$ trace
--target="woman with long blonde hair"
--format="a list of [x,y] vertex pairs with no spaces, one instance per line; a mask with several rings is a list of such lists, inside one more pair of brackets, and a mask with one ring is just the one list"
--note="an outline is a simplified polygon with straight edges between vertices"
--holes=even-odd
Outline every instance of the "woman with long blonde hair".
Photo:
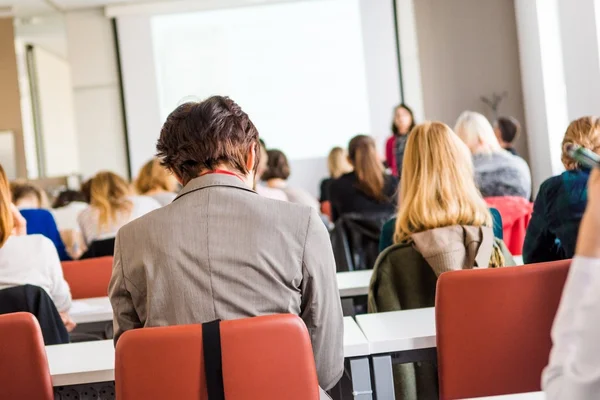
[[471,152],[476,184],[484,197],[518,196],[529,200],[531,196],[531,175],[528,164],[521,158],[510,153],[502,148],[497,139],[492,126],[484,116],[478,113],[470,111],[465,111],[459,117],[455,126],[455,131]]
[[394,214],[396,207],[396,195],[398,184],[398,178],[385,173],[383,165],[378,155],[374,140],[369,135],[356,135],[348,144],[348,159],[354,170],[341,176],[329,185],[329,193],[332,209],[332,217],[334,221],[343,214]]
[[[438,122],[426,122],[414,128],[408,139],[403,160],[399,206],[394,237],[395,244],[381,253],[374,268],[370,286],[368,304],[369,312],[381,312],[434,306],[437,278],[442,272],[475,268],[499,267],[514,263],[502,241],[494,238],[491,215],[475,184],[469,150],[446,124]],[[437,399],[435,366],[420,365],[407,367],[397,374],[413,374],[394,381],[403,383],[397,388],[398,398]],[[428,388],[416,396],[401,397],[407,393],[416,393],[416,387],[401,386],[416,381],[418,388]]]
[[161,207],[157,201],[147,196],[133,196],[131,188],[125,179],[111,172],[103,171],[95,175],[90,182],[90,206],[79,215],[78,221],[85,241],[89,246],[93,241],[114,238],[119,228],[132,220]]
[[71,306],[71,295],[69,287],[64,279],[61,264],[56,248],[50,239],[38,234],[26,235],[26,222],[12,202],[9,184],[4,170],[0,164],[0,290],[29,284],[40,287],[47,292],[60,314],[65,326],[69,332],[75,327],[75,323],[70,319],[68,312]]
[[162,166],[157,158],[153,158],[142,167],[135,182],[135,187],[138,194],[148,196],[153,198],[162,206],[168,205],[175,199],[176,195],[177,182],[173,175]]

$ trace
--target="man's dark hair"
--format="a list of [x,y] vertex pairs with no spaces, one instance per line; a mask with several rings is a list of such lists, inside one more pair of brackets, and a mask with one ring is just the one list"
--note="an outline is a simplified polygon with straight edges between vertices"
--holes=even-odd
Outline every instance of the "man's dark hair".
[[257,166],[260,153],[257,148],[258,140],[258,131],[245,112],[231,98],[220,96],[213,96],[201,102],[188,102],[177,107],[168,117],[162,128],[157,145],[157,155],[161,160],[161,164],[181,178],[184,184],[197,177],[201,172],[214,170],[221,164],[225,164],[244,175],[248,173],[246,165],[248,151],[254,146],[256,150],[256,158],[253,170]]
[[287,158],[283,152],[279,150],[275,149],[267,150],[268,158],[267,169],[263,174],[261,178],[263,181],[267,181],[271,179],[280,179],[287,180],[290,174],[290,169],[289,164]]
[[60,208],[68,205],[73,202],[86,202],[87,199],[83,192],[71,190],[63,190],[57,197],[52,206],[54,208]]
[[500,132],[500,135],[503,141],[510,144],[517,138],[520,132],[521,128],[520,124],[516,118],[510,117],[501,117],[496,121],[496,125]]

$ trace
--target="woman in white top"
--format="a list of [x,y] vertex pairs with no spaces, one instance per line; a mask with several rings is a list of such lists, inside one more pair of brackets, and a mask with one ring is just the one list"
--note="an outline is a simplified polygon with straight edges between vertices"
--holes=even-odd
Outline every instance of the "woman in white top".
[[99,172],[90,182],[90,206],[81,213],[78,218],[79,226],[86,244],[90,244],[97,240],[114,238],[121,227],[131,221],[149,212],[160,208],[160,203],[148,196],[132,196],[130,187],[124,179],[111,172]]
[[53,301],[68,331],[72,331],[75,325],[68,315],[71,304],[71,295],[69,287],[64,279],[62,269],[57,251],[53,243],[43,235],[26,235],[26,224],[16,208],[11,202],[11,196],[7,179],[4,170],[0,164],[0,289],[8,288],[28,284],[40,287],[46,291]]
[[553,344],[549,364],[542,374],[542,384],[548,400],[587,400],[598,399],[600,394],[600,239],[598,235],[600,231],[600,172],[596,169],[591,173],[588,183],[588,194],[587,207],[580,225],[576,250],[563,291],[561,302],[551,332]]
[[157,201],[161,206],[165,206],[171,203],[176,198],[177,181],[160,163],[158,159],[154,158],[146,163],[142,168],[135,182],[135,187],[138,193],[138,194],[151,197]]

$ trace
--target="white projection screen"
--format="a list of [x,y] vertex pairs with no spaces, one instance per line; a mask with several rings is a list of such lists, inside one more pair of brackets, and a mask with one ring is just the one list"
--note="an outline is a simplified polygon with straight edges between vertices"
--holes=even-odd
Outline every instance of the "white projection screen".
[[351,137],[359,133],[372,134],[381,145],[388,133],[393,107],[400,102],[398,70],[392,0],[314,0],[267,4],[212,10],[144,16],[126,16],[117,18],[126,105],[130,156],[133,173],[152,155],[162,122],[177,105],[190,100],[200,100],[216,94],[230,96],[249,114],[269,148],[278,148],[286,153],[292,164],[292,182],[316,194],[319,180],[327,175],[325,158],[333,146],[346,146]]

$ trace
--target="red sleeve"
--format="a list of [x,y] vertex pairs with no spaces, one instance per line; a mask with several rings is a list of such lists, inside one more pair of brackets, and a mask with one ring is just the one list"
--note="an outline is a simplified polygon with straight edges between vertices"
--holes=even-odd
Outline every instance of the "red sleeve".
[[394,146],[395,138],[396,137],[392,136],[390,137],[389,137],[386,143],[386,145],[385,154],[387,166],[391,168],[393,174],[396,175],[397,173],[395,158]]

